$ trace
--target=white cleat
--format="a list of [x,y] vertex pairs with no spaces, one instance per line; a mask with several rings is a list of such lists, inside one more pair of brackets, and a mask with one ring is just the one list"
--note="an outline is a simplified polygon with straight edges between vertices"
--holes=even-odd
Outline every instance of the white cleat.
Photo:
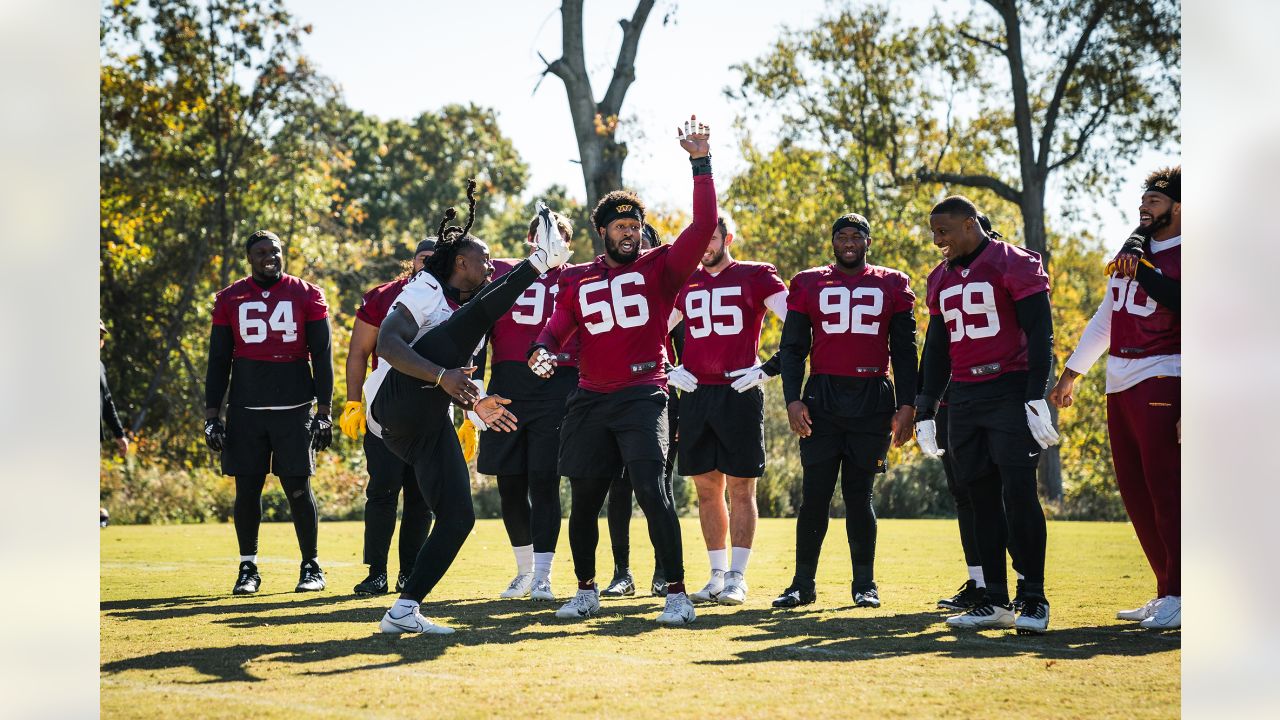
[[533,583],[533,577],[532,573],[524,573],[516,575],[505,591],[499,596],[503,599],[512,599],[525,597],[530,594]]
[[1121,620],[1136,621],[1140,622],[1154,615],[1160,603],[1161,598],[1153,598],[1141,607],[1117,612],[1116,617]]
[[415,633],[445,635],[454,633],[455,629],[435,623],[421,614],[419,607],[415,606],[413,610],[398,617],[393,614],[395,608],[388,609],[380,623],[380,632],[387,634],[394,634]]
[[712,570],[710,578],[707,584],[700,590],[689,595],[689,598],[696,603],[706,603],[715,602],[725,586],[725,572],[720,570]]
[[556,601],[549,578],[536,578],[532,584],[530,592],[530,599],[534,601]]
[[1140,623],[1141,627],[1151,629],[1181,629],[1181,596],[1167,596],[1161,599],[1153,614]]
[[694,606],[686,593],[674,593],[666,595],[666,602],[663,612],[656,618],[656,622],[663,625],[684,625],[692,623],[696,616]]
[[1011,607],[984,602],[964,613],[946,618],[946,623],[952,627],[981,629],[994,628],[1006,629],[1015,627],[1015,616]]
[[1047,632],[1050,614],[1049,603],[1041,598],[1028,598],[1023,601],[1020,612],[1015,622],[1017,634],[1042,634]]
[[537,204],[538,222],[534,240],[535,250],[529,255],[529,261],[539,272],[544,273],[567,262],[571,255],[571,251],[551,217],[550,209],[540,200]]
[[730,571],[725,574],[724,581],[724,588],[717,598],[717,602],[722,605],[736,606],[745,603],[748,587],[744,578],[743,573]]
[[598,614],[600,610],[599,594],[597,589],[583,589],[579,588],[571,599],[555,612],[555,617],[563,619],[584,619],[592,617]]

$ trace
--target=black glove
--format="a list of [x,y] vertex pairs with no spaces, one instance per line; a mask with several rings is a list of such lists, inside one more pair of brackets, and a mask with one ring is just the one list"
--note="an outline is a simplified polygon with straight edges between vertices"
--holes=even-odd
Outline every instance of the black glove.
[[216,452],[223,451],[226,432],[225,427],[221,420],[215,417],[215,418],[206,419],[205,423],[204,432],[206,443],[210,449]]
[[1144,254],[1143,247],[1150,234],[1149,228],[1139,227],[1131,233],[1121,248],[1120,253],[1125,253],[1135,255],[1141,259]]
[[312,446],[316,451],[322,451],[328,449],[332,443],[332,421],[331,416],[318,414],[312,418],[311,426]]

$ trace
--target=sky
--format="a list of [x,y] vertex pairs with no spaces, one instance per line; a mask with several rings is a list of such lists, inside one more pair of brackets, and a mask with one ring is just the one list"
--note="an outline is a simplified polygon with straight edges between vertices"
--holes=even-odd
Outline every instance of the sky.
[[[539,54],[552,61],[560,55],[560,14],[557,0],[473,0],[469,2],[366,0],[358,4],[335,0],[290,0],[289,10],[314,29],[304,40],[304,51],[324,74],[339,84],[348,105],[379,117],[407,119],[450,103],[471,103],[496,109],[499,125],[531,168],[527,197],[553,183],[563,185],[580,200],[585,194],[564,87],[558,78],[548,75],[534,93],[544,66]],[[784,26],[796,29],[812,26],[828,9],[828,0],[658,0],[641,36],[635,65],[636,77],[622,105],[629,151],[623,181],[653,205],[687,209],[690,199],[685,154],[675,142],[675,127],[692,113],[712,127],[712,151],[718,178],[729,178],[744,167],[735,154],[740,136],[731,126],[739,107],[724,96],[724,89],[741,82],[732,65],[751,61],[765,52]],[[584,12],[585,54],[596,99],[604,96],[622,35],[618,20],[634,11],[634,0],[586,0]],[[1093,207],[1101,219],[1100,236],[1120,242],[1134,226],[1142,176],[1156,165],[1179,161],[1167,153],[1147,153],[1124,176],[1124,211],[1109,198],[1100,198]],[[897,0],[894,10],[907,21],[925,22],[938,4],[962,10],[974,6],[972,0]],[[769,146],[769,127],[751,127],[756,142]],[[663,25],[663,15],[674,6],[674,22]],[[1054,226],[1054,201],[1049,197],[1049,223]]]

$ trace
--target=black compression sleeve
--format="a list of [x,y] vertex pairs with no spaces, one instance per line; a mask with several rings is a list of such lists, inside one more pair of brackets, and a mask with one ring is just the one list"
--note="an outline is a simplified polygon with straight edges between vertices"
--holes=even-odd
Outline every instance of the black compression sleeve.
[[1168,277],[1145,265],[1139,263],[1135,276],[1136,280],[1149,297],[1175,312],[1180,313],[1180,281]]
[[327,406],[331,404],[333,391],[334,377],[332,359],[330,326],[326,317],[318,320],[308,321],[305,326],[308,347],[310,352],[316,396],[318,405]]
[[1026,401],[1045,399],[1052,364],[1053,324],[1049,296],[1047,291],[1032,295],[1016,302],[1015,306],[1018,322],[1027,338],[1028,381],[1025,396]]
[[942,315],[931,315],[927,328],[921,364],[921,391],[915,402],[917,417],[925,420],[933,416],[950,379],[951,371],[951,361],[949,353],[949,333]]
[[889,326],[889,345],[897,408],[912,405],[918,380],[916,334],[916,328],[913,312],[904,311],[892,315]]
[[487,336],[480,350],[474,357],[474,362],[476,369],[471,377],[474,380],[484,381],[486,376],[488,355],[491,337]]
[[124,430],[123,425],[118,415],[107,380],[104,366],[100,363],[100,401],[102,413],[102,420],[106,422],[114,438],[124,438]]
[[231,327],[227,325],[213,325],[211,329],[205,389],[205,407],[211,409],[221,409],[229,381],[232,360],[233,338]]
[[762,371],[767,375],[771,377],[780,374],[781,370],[781,354],[779,350],[765,362],[761,367]]
[[801,398],[806,359],[812,346],[812,325],[809,317],[801,312],[789,311],[784,322],[778,353],[781,357],[781,370],[784,394],[784,401],[788,404]]

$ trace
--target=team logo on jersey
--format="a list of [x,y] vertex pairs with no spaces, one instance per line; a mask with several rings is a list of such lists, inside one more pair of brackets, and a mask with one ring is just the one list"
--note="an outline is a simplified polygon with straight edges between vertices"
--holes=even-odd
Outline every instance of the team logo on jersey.
[[962,277],[966,277],[969,275],[970,269],[968,268],[965,268],[961,269],[960,273]]
[[269,291],[262,291],[261,294],[262,298],[268,298],[270,294]]

